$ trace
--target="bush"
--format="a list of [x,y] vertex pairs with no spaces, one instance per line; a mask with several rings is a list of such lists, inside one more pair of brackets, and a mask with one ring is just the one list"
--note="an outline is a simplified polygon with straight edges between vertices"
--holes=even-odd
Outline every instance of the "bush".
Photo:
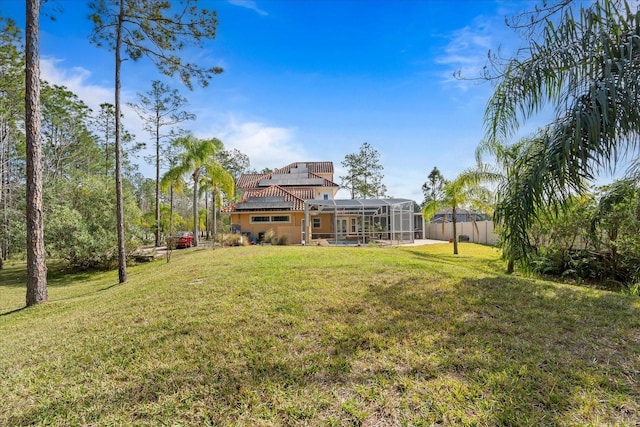
[[270,229],[266,231],[263,238],[263,243],[268,243],[272,244],[273,243],[277,243],[277,242],[274,230],[272,229]]
[[277,245],[287,245],[288,243],[288,236],[286,235],[281,235],[277,240]]
[[230,246],[244,246],[248,244],[247,240],[249,240],[247,238],[243,238],[243,236],[239,234],[228,234],[224,236],[222,243],[225,245]]
[[[108,182],[99,177],[85,177],[80,184],[70,187],[51,185],[47,193],[49,197],[45,206],[44,224],[45,248],[50,256],[68,261],[71,266],[82,268],[92,268],[97,267],[110,268],[117,265],[118,257],[114,198]],[[141,234],[137,224],[140,214],[135,199],[129,191],[125,191],[125,235],[128,239],[125,243],[126,253],[133,253],[141,244],[136,235]]]

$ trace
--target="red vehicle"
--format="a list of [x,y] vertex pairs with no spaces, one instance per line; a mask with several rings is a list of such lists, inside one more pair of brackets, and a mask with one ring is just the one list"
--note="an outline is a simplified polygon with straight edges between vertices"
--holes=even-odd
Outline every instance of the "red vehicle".
[[174,248],[188,248],[193,246],[194,237],[192,233],[184,231],[176,233],[172,236],[170,236],[167,240],[168,245],[170,245]]

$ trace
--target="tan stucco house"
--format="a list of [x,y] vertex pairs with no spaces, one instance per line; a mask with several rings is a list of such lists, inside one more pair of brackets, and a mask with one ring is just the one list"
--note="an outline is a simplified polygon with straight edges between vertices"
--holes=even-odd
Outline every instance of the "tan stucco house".
[[[303,239],[305,211],[305,201],[313,199],[318,200],[333,200],[340,186],[333,181],[334,168],[332,162],[296,162],[266,174],[242,174],[237,181],[236,187],[241,196],[241,200],[224,208],[222,212],[230,215],[233,229],[243,234],[253,241],[260,241],[266,232],[272,229],[277,237],[286,236],[289,244],[301,244]],[[328,234],[333,228],[332,222],[328,220],[323,222],[321,218],[313,220],[312,226],[321,233],[324,227]]]
[[237,190],[241,195],[241,199],[223,209],[223,213],[230,214],[233,232],[241,233],[251,241],[261,242],[268,230],[272,230],[277,238],[285,236],[288,244],[314,243],[320,241],[336,244],[366,244],[373,241],[402,242],[413,241],[414,202],[406,199],[378,199],[344,200],[334,199],[340,187],[333,180],[333,162],[296,162],[266,174],[242,174],[237,182]]

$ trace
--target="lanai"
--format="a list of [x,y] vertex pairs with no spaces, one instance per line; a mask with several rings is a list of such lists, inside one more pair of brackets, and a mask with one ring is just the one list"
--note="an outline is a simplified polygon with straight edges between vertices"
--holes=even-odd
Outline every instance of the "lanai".
[[[414,243],[414,229],[413,218],[415,201],[411,200],[390,198],[391,199],[349,199],[305,200],[305,224],[302,237],[303,241],[309,242],[319,238],[324,238],[330,243],[352,243],[364,244],[374,241],[383,241],[391,243]],[[333,222],[332,232],[328,233],[314,233],[312,221],[315,216],[330,216]],[[340,221],[347,221],[345,228],[342,224]]]

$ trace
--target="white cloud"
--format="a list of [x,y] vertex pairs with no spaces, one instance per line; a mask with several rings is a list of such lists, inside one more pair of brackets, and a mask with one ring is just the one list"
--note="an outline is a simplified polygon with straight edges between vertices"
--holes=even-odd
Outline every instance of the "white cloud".
[[272,126],[261,122],[253,121],[239,121],[232,114],[226,117],[226,123],[215,133],[224,143],[227,149],[237,149],[250,157],[251,167],[260,170],[264,168],[278,168],[294,162],[307,160],[308,155],[302,146],[294,142],[295,131],[290,128]]
[[[449,67],[442,75],[443,82],[456,85],[459,89],[466,90],[471,86],[477,84],[479,78],[483,76],[484,70],[488,63],[488,54],[490,50],[495,53],[496,49],[500,50],[502,56],[509,56],[509,53],[515,51],[514,47],[518,40],[517,35],[510,29],[505,26],[501,16],[490,18],[480,16],[475,19],[472,24],[464,27],[451,33],[449,42],[444,49],[443,54],[435,58],[435,62]],[[462,79],[454,78],[454,72],[459,72]],[[497,43],[499,39],[503,43]]]
[[88,83],[91,73],[89,70],[81,67],[74,67],[67,69],[63,68],[64,61],[48,57],[50,58],[42,58],[40,62],[41,68],[41,78],[52,84],[61,85],[66,87],[74,93],[86,104],[95,111],[98,111],[100,104],[107,102],[114,103],[113,87],[109,88]]
[[267,16],[268,14],[267,12],[263,10],[258,7],[255,1],[251,0],[228,0],[229,3],[233,5],[243,7],[249,9],[250,9],[263,16]]
[[[197,121],[187,123],[184,127],[191,130],[197,137],[208,138],[214,136],[223,141],[227,149],[236,148],[249,156],[252,168],[259,170],[265,168],[278,168],[293,162],[308,160],[308,155],[302,145],[294,142],[295,132],[293,128],[274,126],[257,120],[242,120],[232,114],[215,114],[208,108],[200,110]],[[114,103],[113,88],[89,83],[92,76],[90,71],[80,67],[65,69],[63,61],[53,58],[42,58],[41,63],[41,77],[52,84],[63,85],[73,92],[95,112],[99,111],[100,104],[106,102]],[[125,102],[135,102],[135,96],[133,92],[122,91],[122,105],[125,129],[136,135],[138,141],[145,142],[149,140],[148,134],[143,130],[143,124],[135,112],[127,106]],[[140,171],[147,176],[152,176],[153,172],[142,158],[151,152],[149,147],[139,158]]]
[[[82,67],[63,68],[64,61],[54,58],[42,58],[40,62],[41,68],[41,78],[52,84],[64,86],[77,95],[79,99],[92,109],[95,115],[100,111],[100,103],[114,103],[114,88],[90,83],[92,72]],[[121,90],[121,97],[124,129],[136,136],[137,142],[148,142],[149,136],[144,130],[142,121],[135,112],[126,103],[135,101],[135,96],[131,91]],[[140,172],[147,176],[152,176],[154,173],[149,165],[143,160],[144,156],[148,156],[152,151],[150,147],[138,154],[138,163],[140,167]]]

